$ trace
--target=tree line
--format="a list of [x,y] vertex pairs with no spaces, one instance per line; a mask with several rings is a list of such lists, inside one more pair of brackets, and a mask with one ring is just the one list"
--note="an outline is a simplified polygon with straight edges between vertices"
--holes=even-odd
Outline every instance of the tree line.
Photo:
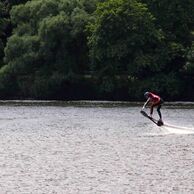
[[153,91],[163,96],[167,100],[194,100],[194,94],[194,0],[176,0],[172,1],[162,0],[54,0],[1,0],[0,5],[0,99],[49,99],[72,100],[84,99],[97,100],[142,100],[144,91]]

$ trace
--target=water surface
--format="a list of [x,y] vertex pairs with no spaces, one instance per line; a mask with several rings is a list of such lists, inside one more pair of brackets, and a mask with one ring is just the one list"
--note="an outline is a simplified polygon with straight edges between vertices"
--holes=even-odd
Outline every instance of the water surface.
[[[78,193],[83,194],[104,193],[108,194],[137,193],[194,193],[194,109],[189,105],[183,107],[179,106],[165,106],[162,110],[164,121],[169,126],[159,127],[155,125],[139,113],[141,103],[136,104],[118,103],[72,103],[22,102],[18,101],[13,103],[7,102],[1,102],[0,109],[0,183],[1,193],[63,193],[74,194]],[[157,118],[157,114],[153,115]]]

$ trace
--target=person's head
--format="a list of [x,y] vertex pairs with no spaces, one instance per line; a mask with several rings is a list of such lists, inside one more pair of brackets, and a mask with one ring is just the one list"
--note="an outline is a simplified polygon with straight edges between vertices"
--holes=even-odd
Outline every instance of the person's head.
[[147,100],[149,97],[150,92],[145,92],[144,95],[144,96]]

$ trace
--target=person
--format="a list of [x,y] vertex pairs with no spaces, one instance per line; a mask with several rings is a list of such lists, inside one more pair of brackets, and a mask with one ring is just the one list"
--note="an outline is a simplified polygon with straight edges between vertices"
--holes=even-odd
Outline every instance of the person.
[[162,115],[160,111],[161,108],[164,101],[163,100],[161,97],[153,93],[149,92],[145,92],[145,94],[144,95],[147,100],[144,104],[142,109],[143,111],[148,104],[150,105],[150,117],[152,118],[153,111],[154,107],[157,107],[157,111],[160,119],[158,120],[161,121],[162,121]]

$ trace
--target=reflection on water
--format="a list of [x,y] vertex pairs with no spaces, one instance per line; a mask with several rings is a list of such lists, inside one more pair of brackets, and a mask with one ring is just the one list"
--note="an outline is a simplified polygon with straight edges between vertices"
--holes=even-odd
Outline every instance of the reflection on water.
[[178,106],[172,108],[169,105],[163,108],[162,112],[166,126],[160,127],[155,125],[139,113],[142,104],[117,103],[85,103],[42,102],[23,102],[18,101],[13,103],[7,102],[1,102],[0,111],[0,183],[1,193],[86,193],[90,194],[95,193],[116,193],[194,193],[194,173],[193,169],[194,157],[194,123],[193,121],[194,109],[184,106],[184,109]]

